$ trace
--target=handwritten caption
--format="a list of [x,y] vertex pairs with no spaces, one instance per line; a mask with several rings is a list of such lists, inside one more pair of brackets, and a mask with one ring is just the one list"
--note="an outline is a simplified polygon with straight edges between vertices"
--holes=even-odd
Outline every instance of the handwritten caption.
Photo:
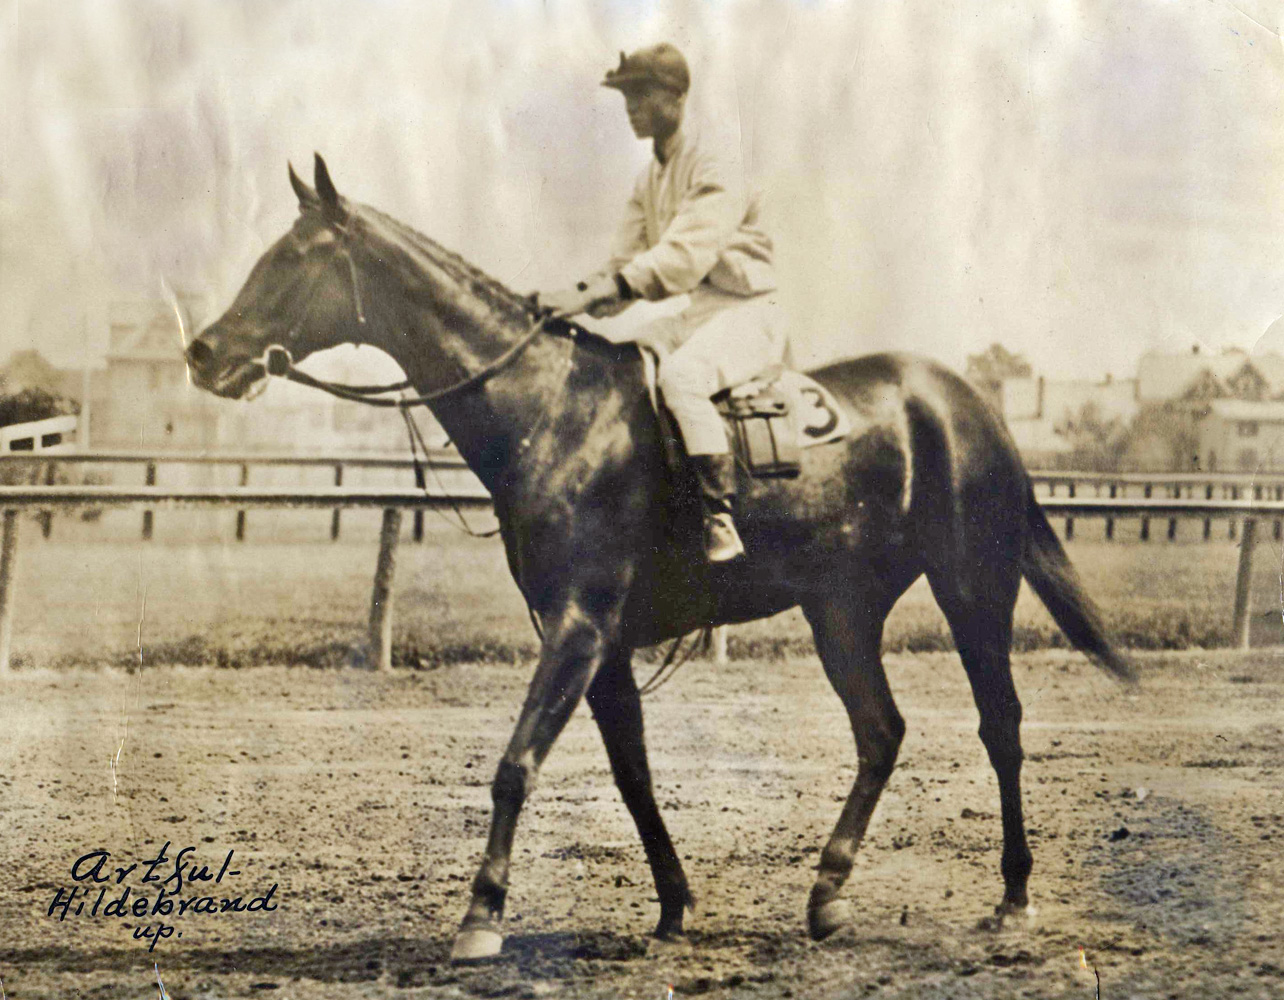
[[196,858],[196,846],[188,846],[170,854],[171,842],[167,841],[154,858],[114,867],[110,851],[94,850],[79,857],[69,869],[73,885],[58,887],[46,913],[61,922],[71,919],[132,919],[149,921],[133,928],[133,939],[148,942],[149,953],[163,940],[184,935],[176,921],[191,915],[216,915],[276,911],[277,883],[253,896],[233,888],[234,880],[242,871],[232,868],[234,850],[229,850],[215,869]]

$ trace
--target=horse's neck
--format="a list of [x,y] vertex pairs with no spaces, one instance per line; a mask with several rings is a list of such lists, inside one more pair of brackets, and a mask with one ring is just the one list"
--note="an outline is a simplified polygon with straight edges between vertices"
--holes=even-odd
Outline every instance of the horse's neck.
[[[537,336],[489,378],[444,395],[431,407],[465,460],[499,502],[537,482],[542,490],[565,478],[556,472],[586,455],[584,438],[619,409],[619,420],[628,419],[629,402],[641,392],[640,364],[626,372],[600,341],[583,348],[564,335],[550,333]],[[427,395],[460,384],[503,357],[530,332],[533,319],[520,298],[454,255],[384,216],[374,220],[383,245],[372,246],[380,295],[371,335],[400,365],[421,393]]]
[[357,281],[369,289],[364,339],[395,359],[421,395],[442,395],[430,408],[466,460],[491,488],[497,471],[516,446],[530,406],[520,398],[498,396],[488,381],[452,392],[451,387],[460,385],[504,355],[529,329],[529,319],[518,298],[452,254],[394,220],[363,206],[358,232],[364,236]]
[[538,337],[508,365],[483,382],[452,395],[433,407],[434,413],[465,460],[497,500],[523,488],[548,457],[548,437],[571,401],[564,390],[576,361],[570,354],[573,345],[550,337]]

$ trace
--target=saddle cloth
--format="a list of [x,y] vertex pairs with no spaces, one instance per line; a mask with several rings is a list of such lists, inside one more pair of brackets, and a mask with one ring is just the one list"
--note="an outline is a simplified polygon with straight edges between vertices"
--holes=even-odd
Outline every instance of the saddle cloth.
[[[851,432],[850,421],[829,390],[804,373],[777,367],[765,373],[715,395],[713,400],[726,424],[732,449],[754,477],[761,478],[788,478],[800,474],[800,449],[841,440]],[[650,398],[660,420],[670,460],[675,465],[680,462],[682,449],[676,424],[663,402],[656,385],[657,362],[653,353],[645,348],[642,353],[646,383]]]

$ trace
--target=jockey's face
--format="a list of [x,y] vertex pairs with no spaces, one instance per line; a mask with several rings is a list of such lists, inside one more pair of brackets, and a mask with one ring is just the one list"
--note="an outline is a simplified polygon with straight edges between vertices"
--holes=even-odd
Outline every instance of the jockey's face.
[[629,88],[623,91],[629,120],[635,134],[639,139],[654,138],[665,138],[676,130],[682,119],[685,96],[664,86],[652,84]]

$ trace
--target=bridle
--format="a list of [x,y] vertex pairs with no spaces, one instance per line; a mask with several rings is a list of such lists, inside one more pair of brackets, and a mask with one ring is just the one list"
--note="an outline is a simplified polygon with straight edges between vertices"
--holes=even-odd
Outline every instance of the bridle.
[[[290,349],[279,343],[270,344],[257,362],[268,377],[282,377],[301,385],[321,390],[338,398],[374,407],[399,409],[406,426],[415,473],[416,487],[426,491],[425,466],[430,469],[429,450],[422,432],[410,413],[411,408],[426,406],[479,385],[504,370],[544,331],[565,337],[570,346],[556,399],[543,408],[539,416],[519,442],[517,456],[520,461],[533,442],[545,429],[554,407],[565,392],[574,357],[575,343],[583,329],[572,322],[563,322],[556,331],[547,329],[549,315],[538,312],[523,335],[495,359],[451,385],[428,393],[398,398],[379,398],[411,388],[411,380],[379,385],[351,385],[319,379],[295,367]],[[351,280],[353,307],[357,326],[364,327],[367,322],[355,263],[348,243],[349,230],[333,220],[330,225],[341,239],[340,251],[347,260]],[[469,526],[462,511],[451,502],[463,532],[476,537],[491,537],[500,531],[477,532]],[[295,337],[307,316],[305,311],[304,317],[288,331],[284,339],[288,342]],[[542,630],[532,610],[532,620],[542,637]]]
[[[410,380],[380,385],[351,385],[319,379],[295,367],[290,350],[281,344],[270,344],[258,360],[268,377],[282,377],[305,386],[321,390],[339,398],[376,407],[406,409],[410,407],[426,406],[473,387],[496,375],[517,358],[547,328],[548,314],[536,313],[526,333],[497,358],[452,385],[427,393],[401,399],[383,399],[379,397],[411,388],[413,384]],[[340,251],[347,260],[351,283],[354,312],[357,326],[366,326],[366,320],[356,266],[348,241],[350,232],[341,223],[330,222],[331,229],[338,235],[341,242]],[[558,332],[574,341],[582,330],[578,325],[567,321]],[[287,341],[293,338],[302,324],[302,320],[285,335]]]

